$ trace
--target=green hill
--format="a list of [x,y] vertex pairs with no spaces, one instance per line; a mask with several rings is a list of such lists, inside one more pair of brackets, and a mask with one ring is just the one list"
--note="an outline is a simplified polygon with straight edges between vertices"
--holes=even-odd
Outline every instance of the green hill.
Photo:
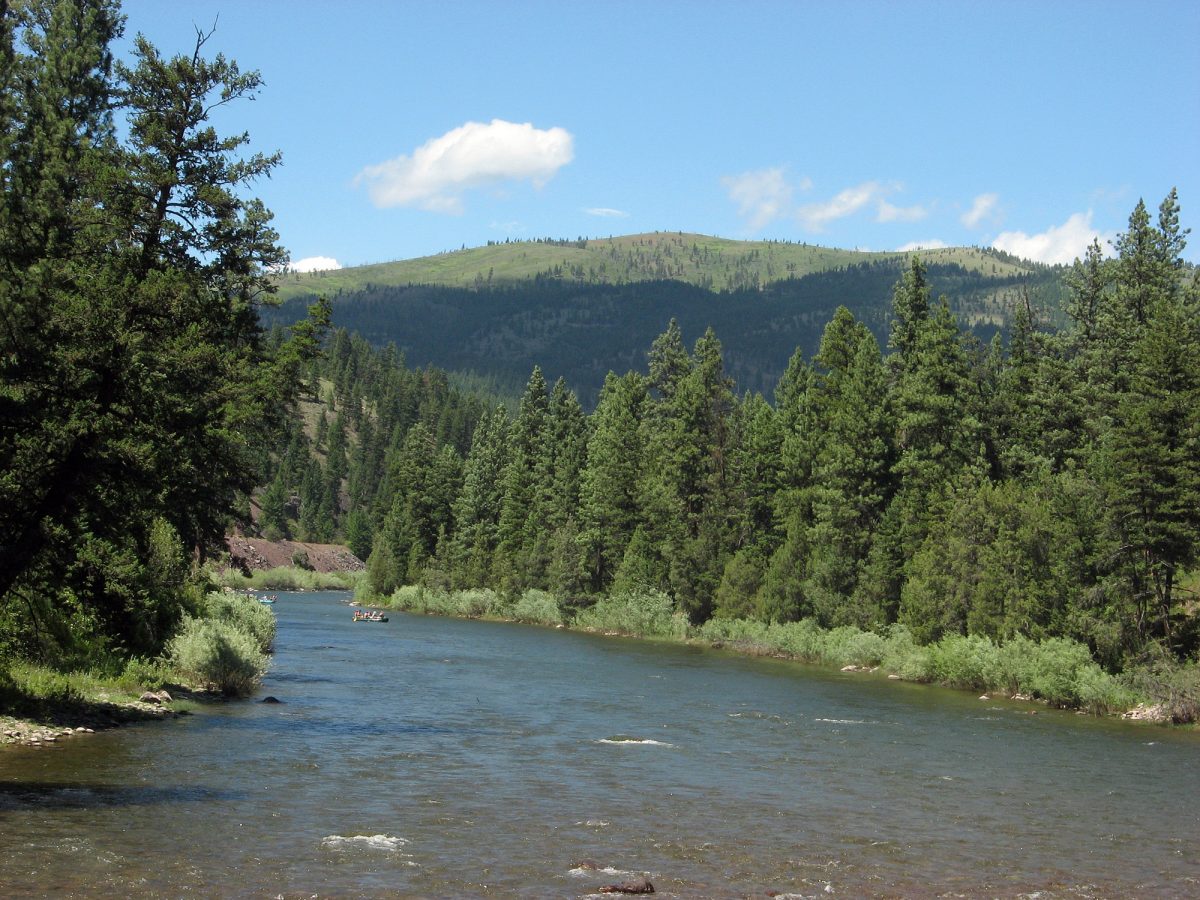
[[[406,260],[312,273],[290,273],[277,279],[282,299],[313,294],[329,296],[372,288],[429,285],[483,289],[547,278],[578,284],[620,285],[648,281],[678,281],[714,291],[741,290],[863,263],[903,259],[908,253],[855,251],[776,241],[740,241],[680,232],[660,232],[602,239],[511,241]],[[976,248],[946,248],[920,251],[923,259],[931,265],[958,265],[966,270],[1002,278],[1029,274],[1043,268],[996,251]]]
[[[822,331],[839,305],[845,305],[886,344],[892,291],[910,254],[857,252],[775,242],[738,242],[692,235],[654,234],[593,241],[511,242],[415,260],[283,278],[280,290],[287,302],[263,313],[268,322],[286,324],[299,319],[314,295],[321,292],[333,300],[334,322],[380,345],[395,343],[412,366],[430,365],[470,375],[500,393],[518,393],[535,363],[552,379],[563,375],[587,405],[595,398],[607,372],[644,368],[646,349],[674,316],[690,342],[711,325],[724,345],[726,364],[741,390],[760,391],[769,396],[797,346],[809,357],[817,350]],[[1005,254],[973,248],[950,248],[921,252],[935,295],[945,295],[961,321],[985,341],[1004,328],[1019,296],[1025,291],[1054,318],[1060,305],[1062,270],[1023,262]]]

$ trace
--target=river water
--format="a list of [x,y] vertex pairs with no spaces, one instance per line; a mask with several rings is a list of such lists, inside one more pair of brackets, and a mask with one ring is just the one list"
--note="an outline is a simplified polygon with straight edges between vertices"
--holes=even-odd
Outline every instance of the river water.
[[605,885],[647,875],[661,895],[687,897],[1039,896],[1044,897],[1200,896],[1200,736],[993,701],[967,694],[701,649],[511,625],[391,614],[387,624],[353,623],[343,594],[280,594],[276,654],[261,693],[284,701],[215,703],[190,716],[0,753],[0,896],[301,897],[582,897]]

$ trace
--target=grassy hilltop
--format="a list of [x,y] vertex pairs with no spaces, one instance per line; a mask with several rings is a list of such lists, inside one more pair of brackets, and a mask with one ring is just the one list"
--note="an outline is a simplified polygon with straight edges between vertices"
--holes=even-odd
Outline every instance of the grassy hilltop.
[[[674,232],[594,239],[501,242],[418,259],[307,274],[290,273],[277,281],[284,304],[263,314],[269,323],[288,324],[302,317],[307,304],[318,293],[333,299],[334,322],[379,345],[394,342],[410,363],[473,373],[506,394],[518,392],[536,363],[552,378],[563,376],[587,404],[594,398],[607,372],[643,367],[648,346],[674,317],[690,342],[713,326],[726,351],[726,364],[741,388],[770,394],[796,348],[811,357],[837,307],[844,304],[886,344],[891,317],[891,292],[912,254],[896,252],[865,252],[774,241],[740,241]],[[1062,270],[1023,261],[996,251],[977,248],[943,248],[920,252],[936,296],[945,294],[960,321],[984,341],[1005,328],[1012,310],[1026,290],[1051,319],[1058,315]]]
[[[739,290],[865,263],[905,259],[909,253],[848,250],[777,241],[741,241],[681,232],[658,232],[600,239],[511,241],[441,253],[432,256],[312,273],[290,273],[277,279],[281,299],[314,294],[333,296],[374,287],[418,285],[475,288],[509,285],[543,277],[576,283],[620,285],[635,282],[667,280],[683,282],[714,291]],[[952,265],[980,275],[1002,278],[1029,274],[1045,268],[992,250],[973,248],[944,248],[919,251],[922,258],[929,265]]]

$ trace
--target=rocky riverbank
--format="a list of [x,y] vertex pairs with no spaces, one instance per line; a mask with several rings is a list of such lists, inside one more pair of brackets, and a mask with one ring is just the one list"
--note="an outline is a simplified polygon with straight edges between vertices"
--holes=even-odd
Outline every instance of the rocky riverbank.
[[0,714],[0,745],[48,746],[82,736],[133,723],[163,720],[189,714],[193,702],[210,695],[174,685],[171,691],[146,692],[136,699],[115,698],[102,694],[91,700],[58,707],[41,715],[25,717]]

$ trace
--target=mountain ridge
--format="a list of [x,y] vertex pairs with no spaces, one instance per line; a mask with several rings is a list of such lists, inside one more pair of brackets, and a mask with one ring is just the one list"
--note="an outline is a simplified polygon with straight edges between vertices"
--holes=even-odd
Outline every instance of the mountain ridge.
[[[484,257],[466,250],[431,258],[442,270],[399,264],[388,270],[336,270],[327,277],[290,276],[293,289],[281,305],[262,310],[265,323],[287,325],[303,317],[307,305],[318,292],[331,298],[334,324],[358,333],[377,346],[393,343],[410,364],[469,374],[505,396],[518,394],[535,364],[550,378],[563,377],[586,405],[593,403],[606,374],[644,368],[646,350],[673,317],[690,343],[711,326],[724,346],[726,367],[741,389],[770,395],[796,349],[811,358],[838,306],[846,306],[885,346],[890,331],[892,290],[911,260],[908,253],[868,254],[778,243],[744,242],[708,247],[679,234],[611,239],[599,251],[632,262],[628,274],[645,273],[647,261],[675,268],[669,278],[594,282],[578,254],[588,249],[565,242],[506,243],[487,248],[495,261],[536,257],[536,273],[522,279],[507,277],[512,268],[493,268],[490,278],[463,280],[463,274]],[[982,343],[1007,330],[1013,310],[1028,296],[1048,321],[1062,321],[1063,269],[1018,261],[999,253],[972,248],[946,248],[920,253],[934,297],[945,296],[958,319]],[[694,281],[716,272],[718,264],[727,265],[746,284],[719,290]],[[815,271],[796,275],[805,259]]]
[[877,251],[851,250],[777,240],[747,241],[683,232],[650,232],[604,238],[509,240],[422,257],[305,273],[289,272],[275,278],[280,300],[319,294],[330,296],[375,288],[426,285],[481,289],[545,279],[577,284],[620,285],[652,281],[678,281],[716,292],[752,289],[786,280],[872,262],[903,260],[917,253],[925,263],[956,265],[967,271],[1005,278],[1051,271],[1054,267],[1017,258],[994,248],[966,247],[933,248],[910,251]]

